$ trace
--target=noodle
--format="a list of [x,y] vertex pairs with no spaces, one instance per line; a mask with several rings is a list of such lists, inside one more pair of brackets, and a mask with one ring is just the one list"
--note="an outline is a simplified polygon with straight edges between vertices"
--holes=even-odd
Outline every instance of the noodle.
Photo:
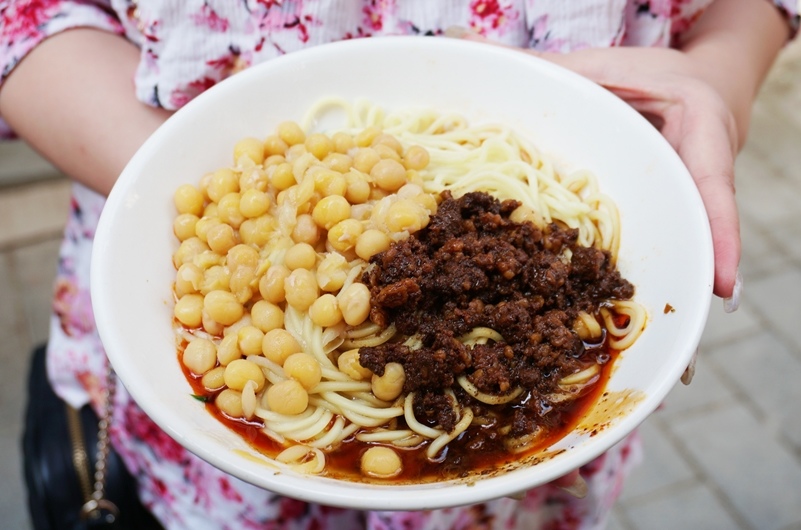
[[[240,393],[243,418],[262,422],[261,432],[284,447],[275,459],[309,474],[325,472],[326,454],[348,439],[398,448],[424,447],[428,460],[442,459],[448,445],[473,425],[490,425],[495,421],[482,406],[500,406],[518,401],[526,389],[517,385],[498,394],[483,391],[464,374],[455,377],[454,389],[479,403],[477,410],[459,401],[452,389],[444,392],[456,421],[450,430],[415,417],[415,392],[403,392],[403,384],[358,365],[358,350],[399,342],[412,353],[424,346],[419,335],[401,336],[394,322],[384,326],[374,322],[361,278],[373,270],[368,258],[426,226],[438,208],[436,198],[446,190],[454,196],[480,191],[501,199],[514,199],[522,205],[509,216],[515,222],[529,221],[542,230],[552,223],[578,230],[577,245],[604,250],[615,264],[620,246],[620,222],[616,204],[601,192],[595,177],[585,169],[561,175],[549,159],[510,129],[496,125],[468,124],[462,116],[411,109],[389,112],[373,104],[330,98],[317,102],[302,121],[304,131],[285,125],[268,145],[283,145],[279,153],[248,151],[246,142],[236,148],[235,167],[221,169],[200,181],[204,199],[200,209],[185,202],[193,193],[175,194],[178,211],[198,216],[196,236],[183,239],[172,260],[180,272],[176,281],[176,334],[185,345],[202,337],[219,348],[223,337],[233,343],[233,352],[259,368],[264,381],[249,379],[239,387],[229,357],[192,362],[192,366],[223,367],[228,388]],[[641,304],[628,300],[608,300],[598,316],[580,310],[572,328],[585,341],[605,341],[616,351],[630,347],[645,327],[647,315]],[[574,400],[601,377],[599,365],[594,364],[559,380],[557,392],[544,396],[552,404]],[[386,160],[399,160],[405,164],[401,183],[393,175],[359,171],[369,144]],[[469,350],[505,343],[501,332],[479,325],[457,339]],[[311,133],[327,114],[342,115],[345,126],[329,137]],[[505,441],[510,452],[523,452],[543,436],[539,426],[534,432]],[[183,304],[198,303],[186,296],[201,297],[202,319],[185,317]],[[289,262],[308,245],[313,265],[304,268]],[[208,293],[225,291],[225,304],[211,305]],[[413,162],[411,152],[424,148],[427,163]],[[359,246],[362,234],[372,231],[371,238],[369,252]],[[225,241],[222,226],[233,225],[235,238]],[[230,210],[226,198],[236,194],[238,212]],[[558,258],[568,264],[574,256],[568,248]],[[199,276],[203,280],[190,285],[180,279]],[[391,136],[382,143],[370,144],[379,135]],[[259,316],[254,309],[258,301],[265,301]],[[321,302],[326,295],[332,300],[330,308]],[[270,388],[292,389],[277,395]],[[236,409],[222,411],[235,419]],[[349,170],[333,170],[344,162]]]

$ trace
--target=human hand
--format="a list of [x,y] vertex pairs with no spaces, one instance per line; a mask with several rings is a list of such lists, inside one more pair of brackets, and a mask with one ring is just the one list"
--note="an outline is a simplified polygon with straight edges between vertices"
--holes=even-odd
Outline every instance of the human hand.
[[[621,47],[617,48],[588,49],[562,54],[520,50],[577,72],[609,90],[625,101],[651,121],[681,157],[698,187],[710,221],[715,257],[714,294],[727,298],[726,309],[731,311],[737,308],[741,279],[738,270],[740,255],[739,223],[734,186],[734,160],[739,148],[738,130],[733,114],[713,87],[703,80],[703,67],[686,54],[673,49]],[[463,31],[460,38],[489,43],[484,37]]]

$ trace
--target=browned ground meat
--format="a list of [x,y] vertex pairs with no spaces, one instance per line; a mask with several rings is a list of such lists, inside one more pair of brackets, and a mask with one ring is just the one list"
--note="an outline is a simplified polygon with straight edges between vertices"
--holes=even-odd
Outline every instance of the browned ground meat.
[[[402,363],[407,374],[404,392],[416,392],[414,410],[419,420],[451,430],[457,420],[444,391],[453,387],[460,403],[483,410],[492,407],[480,405],[459,388],[456,378],[463,374],[482,392],[502,396],[521,386],[526,391],[509,406],[515,410],[508,414],[514,435],[526,434],[545,422],[540,416],[553,410],[541,397],[554,391],[558,380],[580,368],[586,347],[571,327],[579,311],[595,313],[606,299],[631,299],[634,289],[614,267],[607,252],[577,245],[577,230],[565,229],[553,224],[542,230],[530,223],[514,223],[508,217],[520,204],[511,200],[501,202],[484,193],[469,193],[457,199],[444,191],[438,211],[426,228],[373,257],[361,280],[370,288],[373,307],[370,319],[383,326],[395,323],[400,337],[418,335],[423,347],[413,350],[397,341],[360,350],[360,364],[381,375],[387,362]],[[480,326],[495,329],[505,340],[468,348],[458,338]],[[569,262],[562,257],[568,248],[573,255]]]

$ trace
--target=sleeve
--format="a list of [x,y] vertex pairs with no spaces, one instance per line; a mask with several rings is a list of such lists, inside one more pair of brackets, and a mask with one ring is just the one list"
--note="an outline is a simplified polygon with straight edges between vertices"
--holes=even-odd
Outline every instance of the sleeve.
[[777,8],[787,20],[790,27],[791,36],[795,37],[801,27],[801,0],[770,0]]
[[[0,0],[0,90],[2,84],[17,64],[43,40],[64,30],[79,27],[90,27],[120,34],[124,33],[123,27],[106,2],[89,0]],[[0,117],[0,139],[12,137],[12,133]]]

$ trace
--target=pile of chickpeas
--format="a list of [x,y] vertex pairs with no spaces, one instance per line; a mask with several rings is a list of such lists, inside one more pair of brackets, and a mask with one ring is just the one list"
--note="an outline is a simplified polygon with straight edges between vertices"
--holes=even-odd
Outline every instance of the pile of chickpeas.
[[[295,122],[283,122],[267,139],[244,138],[234,146],[233,165],[203,176],[198,185],[184,184],[175,191],[174,202],[178,212],[173,227],[180,244],[172,257],[176,270],[174,317],[193,336],[182,353],[182,362],[209,392],[216,393],[215,404],[230,418],[251,418],[254,408],[242,394],[258,394],[269,409],[280,414],[300,414],[308,407],[308,392],[321,381],[321,366],[284,327],[284,314],[289,306],[307,315],[315,324],[324,328],[357,326],[369,319],[370,291],[362,282],[347,280],[353,266],[363,266],[373,255],[387,249],[391,243],[425,227],[438,206],[434,196],[423,191],[420,173],[429,163],[428,151],[417,145],[404,150],[397,139],[372,127],[355,134],[306,134]],[[260,355],[283,367],[286,380],[270,386],[262,367],[246,357]],[[357,352],[349,351],[339,364],[355,380],[370,378],[370,372],[359,365]]]

